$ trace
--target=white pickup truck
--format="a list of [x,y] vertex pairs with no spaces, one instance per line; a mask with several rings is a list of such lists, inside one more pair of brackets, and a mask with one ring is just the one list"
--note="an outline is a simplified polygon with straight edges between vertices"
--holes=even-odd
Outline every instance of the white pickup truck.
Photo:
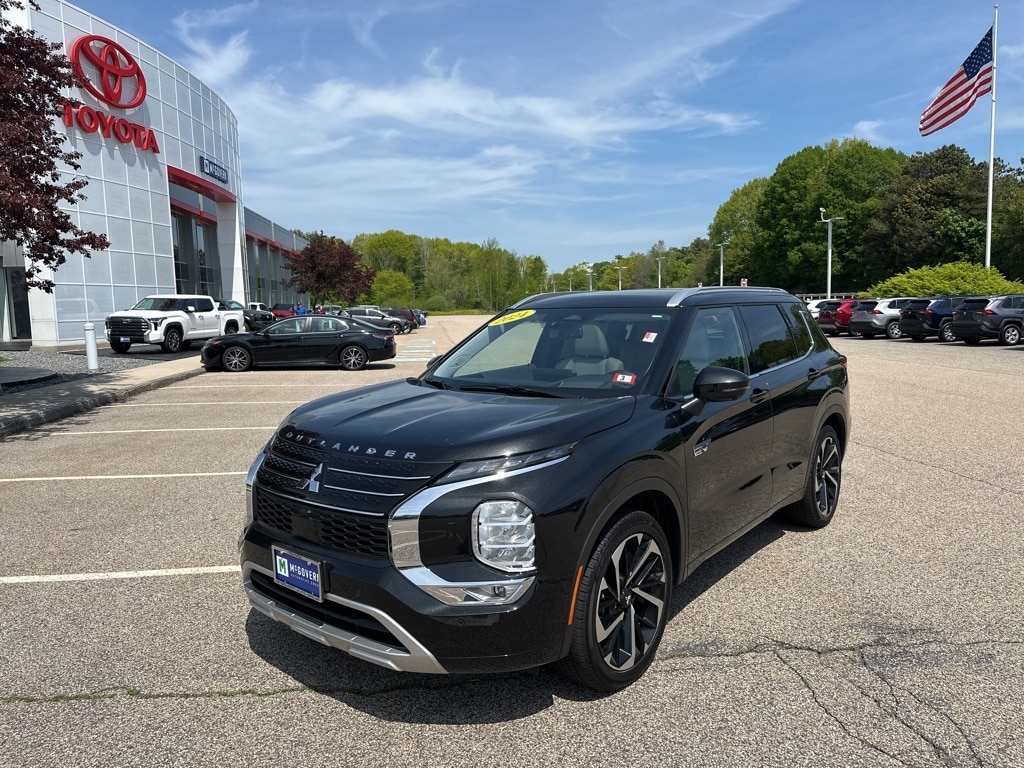
[[164,352],[176,352],[189,346],[193,340],[201,340],[237,332],[245,326],[243,310],[220,309],[211,296],[182,294],[163,294],[148,296],[139,301],[132,309],[113,313],[107,317],[105,323],[106,337],[112,349],[118,353],[127,353],[132,344],[160,344]]

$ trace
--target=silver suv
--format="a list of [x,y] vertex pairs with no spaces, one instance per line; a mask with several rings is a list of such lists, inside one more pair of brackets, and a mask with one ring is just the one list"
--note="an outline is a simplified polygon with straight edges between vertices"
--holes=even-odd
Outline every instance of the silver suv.
[[899,326],[900,310],[915,297],[897,297],[881,299],[864,299],[859,301],[855,308],[848,327],[852,336],[858,333],[865,339],[870,339],[877,335],[884,334],[891,339],[898,339],[903,336]]

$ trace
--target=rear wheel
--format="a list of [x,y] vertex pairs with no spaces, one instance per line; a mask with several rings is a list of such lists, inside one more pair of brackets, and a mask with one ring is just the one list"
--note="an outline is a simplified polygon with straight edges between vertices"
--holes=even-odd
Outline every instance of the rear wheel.
[[956,340],[951,323],[947,322],[940,327],[939,332],[939,337],[942,342],[952,342]]
[[1003,344],[1009,346],[1017,345],[1020,341],[1021,331],[1020,327],[1013,325],[1006,325],[1001,331],[999,341]]
[[111,340],[109,343],[111,348],[115,353],[124,354],[128,352],[131,346],[131,342],[124,342]]
[[252,355],[248,350],[240,346],[228,346],[222,353],[221,360],[223,368],[227,371],[232,372],[241,372],[249,370],[252,366]]
[[903,335],[899,325],[898,321],[894,321],[887,324],[886,329],[886,336],[890,339],[900,339]]
[[792,522],[810,527],[819,528],[826,526],[831,521],[837,505],[841,486],[842,454],[837,434],[833,427],[827,425],[822,427],[818,434],[811,460],[803,499],[788,508],[788,517]]
[[183,337],[181,330],[175,327],[165,330],[164,341],[160,344],[164,352],[175,353],[182,349]]
[[636,681],[652,663],[666,624],[670,605],[673,580],[671,555],[665,535],[656,521],[644,511],[635,510],[620,518],[603,536],[584,568],[574,606],[570,653],[556,664],[559,671],[584,686],[607,692],[619,690]]
[[344,348],[341,352],[339,356],[341,367],[346,370],[354,371],[363,369],[366,365],[368,357],[365,351],[359,346],[352,345]]

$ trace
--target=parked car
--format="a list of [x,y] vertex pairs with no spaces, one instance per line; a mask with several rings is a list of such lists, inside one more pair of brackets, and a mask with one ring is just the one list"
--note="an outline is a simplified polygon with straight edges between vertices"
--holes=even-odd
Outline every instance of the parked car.
[[271,311],[275,318],[282,319],[296,316],[296,305],[292,303],[275,303],[271,309]]
[[855,309],[861,300],[859,299],[845,299],[841,303],[834,311],[834,317],[835,325],[839,333],[846,333],[851,336],[857,336],[856,332],[850,329],[849,324]]
[[911,297],[898,297],[881,299],[863,299],[858,301],[848,325],[851,334],[856,333],[866,339],[871,339],[875,336],[883,334],[892,339],[900,339],[902,335],[899,324],[901,308],[907,305],[910,301],[915,300]]
[[243,588],[254,608],[308,637],[396,671],[473,674],[531,668],[550,663],[582,685],[609,692],[636,682],[653,660],[666,624],[676,608],[672,590],[704,561],[780,509],[799,526],[823,528],[836,512],[850,424],[847,364],[820,332],[800,299],[779,289],[705,288],[541,294],[522,301],[482,326],[419,375],[323,397],[292,411],[253,462],[247,477],[247,518],[239,541]]
[[818,304],[818,313],[815,321],[819,328],[825,333],[831,336],[837,336],[842,332],[836,322],[835,311],[844,301],[833,298],[832,300],[825,300]]
[[817,299],[806,301],[807,307],[812,317],[816,320],[818,316],[820,307],[823,304],[833,300],[825,298],[827,299]]
[[260,302],[248,302],[247,305],[249,309],[258,310],[269,312],[272,311],[270,307],[264,303]]
[[915,341],[922,341],[931,336],[937,336],[941,341],[950,342],[956,339],[951,325],[953,310],[959,306],[965,299],[974,297],[967,295],[948,295],[918,299],[909,301],[901,310],[900,321],[900,332]]
[[421,327],[425,326],[426,324],[427,313],[417,308],[413,308],[412,310],[415,314],[418,322]]
[[1019,343],[1024,322],[1024,295],[1017,294],[989,297],[966,298],[953,313],[951,328],[954,336],[968,344],[976,344],[985,339],[997,339],[1001,344],[1013,346]]
[[350,307],[345,310],[349,316],[363,319],[368,321],[379,327],[389,328],[395,334],[411,332],[411,324],[405,317],[393,317],[376,308],[370,307]]
[[271,311],[265,310],[253,309],[251,305],[247,307],[236,301],[221,298],[217,298],[218,308],[222,310],[228,309],[242,311],[245,319],[245,330],[252,331],[260,330],[270,325],[276,321],[274,316]]
[[410,322],[410,330],[416,330],[420,325],[420,324],[413,310],[409,308],[382,308],[381,311],[388,315],[396,317],[403,317]]
[[346,370],[361,370],[367,363],[393,358],[396,354],[394,335],[381,329],[369,329],[339,318],[323,315],[307,315],[283,319],[260,332],[220,336],[206,342],[201,351],[201,364],[208,369],[220,368],[230,372],[245,371],[255,367],[314,365],[339,366]]

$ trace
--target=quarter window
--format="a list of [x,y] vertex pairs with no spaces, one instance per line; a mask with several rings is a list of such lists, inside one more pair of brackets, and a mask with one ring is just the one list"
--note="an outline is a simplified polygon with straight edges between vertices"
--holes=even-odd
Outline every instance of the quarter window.
[[789,328],[778,306],[774,304],[766,305],[745,305],[739,307],[751,344],[751,363],[752,373],[757,373],[793,360],[797,358],[797,348]]

